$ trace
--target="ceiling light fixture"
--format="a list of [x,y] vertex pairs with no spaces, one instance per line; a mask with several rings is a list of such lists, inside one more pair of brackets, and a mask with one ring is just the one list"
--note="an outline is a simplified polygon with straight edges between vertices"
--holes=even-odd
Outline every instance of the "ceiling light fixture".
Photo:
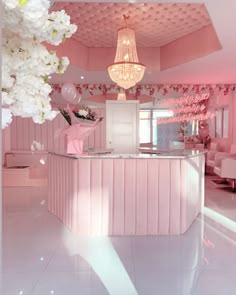
[[138,82],[142,80],[145,70],[145,66],[139,62],[137,54],[135,36],[134,30],[128,27],[127,23],[129,19],[129,16],[123,15],[126,24],[125,28],[118,29],[118,35],[116,53],[115,59],[113,64],[111,64],[108,68],[109,75],[112,81],[114,81],[119,86],[125,89],[135,86]]
[[126,96],[125,92],[119,92],[117,96],[117,100],[126,100]]

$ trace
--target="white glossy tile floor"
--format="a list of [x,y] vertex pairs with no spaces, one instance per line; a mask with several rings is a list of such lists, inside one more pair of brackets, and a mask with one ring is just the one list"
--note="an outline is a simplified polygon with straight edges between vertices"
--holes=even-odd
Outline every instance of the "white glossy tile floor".
[[[236,295],[236,234],[225,229],[205,216],[200,216],[186,233],[180,236],[119,237],[87,238],[77,238],[70,233],[58,219],[47,211],[47,190],[43,188],[9,188],[3,188],[3,238],[1,284],[0,295],[79,295],[101,295],[105,294],[130,295],[134,294],[147,295]],[[210,191],[210,200],[215,196]],[[210,187],[207,192],[215,189]],[[210,201],[207,197],[206,202]]]
[[223,180],[218,177],[219,176],[214,175],[210,175],[205,177],[205,183],[206,193],[205,206],[223,215],[236,222],[236,193],[231,190],[230,182],[229,184],[214,184],[213,180]]

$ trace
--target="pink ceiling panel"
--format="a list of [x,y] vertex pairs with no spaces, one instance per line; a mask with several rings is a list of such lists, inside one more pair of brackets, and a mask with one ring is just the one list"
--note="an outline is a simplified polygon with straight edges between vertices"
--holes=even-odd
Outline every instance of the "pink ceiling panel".
[[212,23],[204,5],[196,3],[193,4],[187,3],[101,3],[66,2],[58,2],[52,7],[55,11],[63,9],[71,16],[71,22],[78,25],[78,30],[72,37],[88,47],[116,47],[117,30],[124,25],[123,15],[130,15],[130,26],[135,29],[137,46],[142,47],[160,47],[202,28]]

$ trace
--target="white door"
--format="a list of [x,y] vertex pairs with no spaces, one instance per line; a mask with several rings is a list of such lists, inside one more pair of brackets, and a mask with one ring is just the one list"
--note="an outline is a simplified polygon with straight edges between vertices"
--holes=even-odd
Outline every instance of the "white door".
[[113,153],[126,153],[130,154],[138,152],[139,138],[139,131],[138,127],[139,119],[139,101],[112,101],[106,100],[106,144],[107,148],[111,148],[114,150]]

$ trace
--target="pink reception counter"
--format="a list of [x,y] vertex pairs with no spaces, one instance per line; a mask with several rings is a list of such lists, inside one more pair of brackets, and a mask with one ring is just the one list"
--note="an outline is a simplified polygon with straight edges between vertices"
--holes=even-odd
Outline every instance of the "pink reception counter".
[[205,161],[204,152],[187,150],[167,152],[162,154],[141,154],[119,155],[115,154],[82,156],[61,154],[53,152],[49,153],[49,198],[48,209],[54,214],[73,232],[79,235],[89,236],[112,235],[161,235],[182,234],[188,229],[202,209],[204,200],[204,166]]

